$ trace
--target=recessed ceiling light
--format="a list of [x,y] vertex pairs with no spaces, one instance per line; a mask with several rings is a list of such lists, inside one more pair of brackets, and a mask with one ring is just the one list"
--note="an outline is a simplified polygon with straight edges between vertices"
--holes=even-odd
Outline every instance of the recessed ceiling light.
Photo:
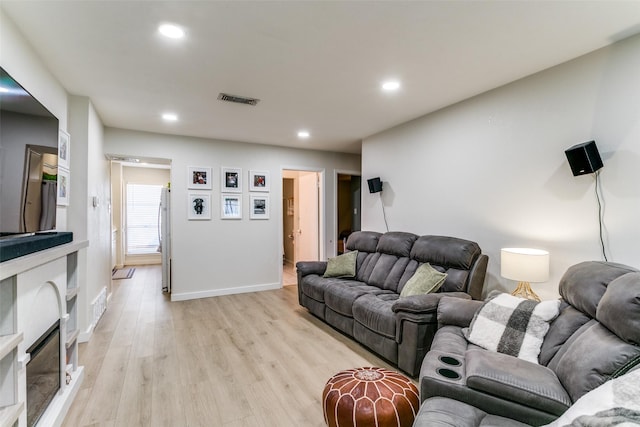
[[185,33],[183,28],[174,24],[164,23],[166,24],[161,24],[158,28],[158,30],[163,36],[174,39],[179,39],[184,37]]
[[178,116],[174,113],[163,113],[162,116],[163,120],[170,122],[174,122],[178,120]]
[[304,139],[309,138],[310,134],[309,132],[305,130],[302,130],[297,133],[297,135],[298,137]]
[[399,89],[400,88],[400,84],[401,83],[396,80],[389,80],[382,83],[382,89],[385,91],[394,91]]

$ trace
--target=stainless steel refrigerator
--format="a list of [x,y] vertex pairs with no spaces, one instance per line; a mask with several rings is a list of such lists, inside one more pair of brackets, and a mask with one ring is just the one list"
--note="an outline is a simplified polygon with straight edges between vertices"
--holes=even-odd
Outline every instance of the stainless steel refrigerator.
[[171,238],[170,215],[170,188],[162,188],[159,214],[160,247],[162,262],[162,290],[171,293]]

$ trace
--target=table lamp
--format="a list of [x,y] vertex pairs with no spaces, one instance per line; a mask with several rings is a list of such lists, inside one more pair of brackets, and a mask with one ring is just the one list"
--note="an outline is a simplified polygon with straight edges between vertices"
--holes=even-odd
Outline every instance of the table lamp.
[[501,251],[501,276],[507,279],[515,280],[519,282],[517,287],[512,293],[512,295],[529,299],[540,301],[540,298],[533,291],[530,286],[530,282],[544,282],[548,280],[549,274],[549,254],[547,251],[527,248],[503,248]]

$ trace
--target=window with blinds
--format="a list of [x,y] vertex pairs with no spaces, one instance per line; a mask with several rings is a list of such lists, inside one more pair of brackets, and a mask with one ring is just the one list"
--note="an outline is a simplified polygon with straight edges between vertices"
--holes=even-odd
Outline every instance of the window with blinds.
[[159,252],[160,239],[159,234],[159,213],[162,185],[126,184],[126,250],[127,254],[151,254]]

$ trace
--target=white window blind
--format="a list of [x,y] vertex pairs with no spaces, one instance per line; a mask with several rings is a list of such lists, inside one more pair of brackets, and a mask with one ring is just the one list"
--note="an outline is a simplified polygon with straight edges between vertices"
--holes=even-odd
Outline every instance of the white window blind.
[[126,240],[127,254],[149,254],[159,252],[159,210],[162,186],[158,185],[126,184]]

